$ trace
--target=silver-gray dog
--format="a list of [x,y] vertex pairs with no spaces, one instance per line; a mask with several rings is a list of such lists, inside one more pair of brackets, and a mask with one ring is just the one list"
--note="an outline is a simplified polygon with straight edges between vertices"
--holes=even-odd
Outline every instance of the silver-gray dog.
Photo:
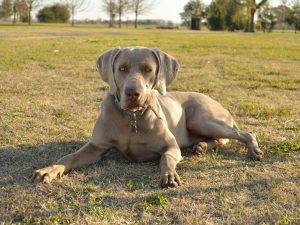
[[91,164],[100,160],[105,153],[111,149],[116,149],[132,160],[138,162],[160,159],[161,178],[160,183],[162,187],[175,187],[182,184],[175,169],[177,164],[181,159],[181,148],[194,146],[197,151],[210,149],[221,143],[226,143],[230,139],[236,139],[246,144],[250,156],[256,160],[261,160],[264,154],[259,148],[255,136],[249,133],[238,130],[230,113],[217,102],[204,94],[189,92],[166,92],[166,88],[174,80],[179,68],[178,62],[171,56],[156,48],[136,47],[128,47],[126,48],[115,48],[101,55],[97,60],[97,67],[102,79],[109,84],[109,91],[102,102],[100,115],[95,125],[91,140],[79,150],[60,159],[54,165],[35,171],[32,177],[33,182],[43,182],[47,183],[71,169]]

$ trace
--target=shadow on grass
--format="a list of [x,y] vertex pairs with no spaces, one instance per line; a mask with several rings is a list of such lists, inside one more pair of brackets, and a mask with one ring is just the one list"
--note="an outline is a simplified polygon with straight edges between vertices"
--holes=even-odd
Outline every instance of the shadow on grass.
[[[56,142],[35,146],[20,146],[16,148],[0,148],[0,186],[2,190],[2,198],[7,213],[0,220],[4,221],[23,222],[27,220],[33,223],[32,217],[47,221],[54,215],[59,214],[61,218],[65,217],[63,209],[70,208],[75,215],[83,211],[84,215],[94,213],[105,213],[112,209],[129,210],[133,209],[136,213],[137,220],[141,217],[146,207],[155,209],[160,207],[161,198],[166,198],[170,205],[173,199],[191,197],[202,202],[203,193],[214,196],[212,201],[216,201],[216,198],[222,198],[223,193],[232,193],[247,190],[253,194],[253,199],[264,200],[268,195],[270,188],[285,182],[300,184],[300,175],[283,178],[279,178],[260,176],[244,181],[219,185],[201,185],[201,181],[197,186],[187,184],[178,189],[168,190],[160,190],[159,185],[159,162],[139,163],[132,163],[116,151],[112,151],[106,155],[103,161],[92,165],[87,168],[78,169],[70,171],[68,175],[60,181],[54,181],[52,185],[32,185],[28,179],[34,170],[53,164],[58,158],[75,151],[85,144],[85,142]],[[245,161],[245,155],[241,153],[238,145],[232,145],[215,152],[210,152],[205,156],[193,156],[189,150],[183,151],[185,158],[182,164],[178,168],[178,173],[184,177],[188,173],[208,173],[212,170],[224,171],[238,168],[242,169],[246,165],[271,165],[275,160],[270,158],[262,162],[255,162]],[[49,205],[54,204],[57,208],[50,210],[44,208],[45,200]],[[208,161],[215,158],[223,163],[219,165],[213,165]],[[261,201],[252,200],[258,207]],[[286,161],[292,161],[294,158],[285,158]],[[23,204],[23,209],[18,208],[18,204]],[[223,215],[213,215],[218,218]],[[202,162],[206,163],[198,166]]]
[[[53,142],[46,144],[34,146],[20,146],[16,147],[0,148],[0,185],[7,184],[20,184],[29,183],[29,179],[34,170],[48,166],[54,163],[61,157],[74,152],[84,145],[87,142],[77,141],[73,141],[69,142]],[[111,150],[100,163],[99,161],[94,168],[101,167],[101,175],[98,179],[105,180],[105,178],[115,177],[115,182],[125,182],[125,184],[133,189],[145,187],[144,185],[140,185],[146,176],[148,180],[155,180],[159,179],[159,162],[139,163],[132,163],[117,151]],[[239,166],[244,167],[246,162],[248,166],[254,166],[258,164],[271,164],[275,161],[291,161],[296,160],[291,157],[273,157],[269,155],[261,162],[254,162],[246,158],[245,152],[240,151],[242,145],[236,144],[229,144],[231,145],[221,147],[216,150],[210,151],[206,155],[211,159],[218,158],[215,160],[233,160],[240,161]],[[228,169],[237,165],[228,164],[219,166],[211,165],[207,162],[205,167],[201,166],[200,171],[203,170]],[[184,157],[183,164],[189,161],[191,157],[195,157],[190,149],[183,149],[182,153]],[[178,170],[180,174],[181,167],[182,168],[193,171],[195,167],[189,168],[188,162],[187,165],[179,166]],[[85,172],[88,168],[80,168],[73,171]],[[111,182],[110,178],[107,182]]]
[[16,147],[0,148],[0,184],[7,183],[21,183],[28,182],[27,180],[35,169],[47,166],[55,162],[59,158],[65,155],[75,151],[81,147],[85,142],[75,142],[53,142],[46,144],[34,146],[20,146]]
[[[52,142],[47,144],[34,146],[20,146],[16,147],[0,148],[0,185],[17,184],[22,185],[31,183],[28,181],[34,170],[42,168],[53,164],[60,158],[76,151],[87,142],[74,141],[69,142]],[[92,172],[94,171],[101,170],[99,175],[92,177],[96,180],[101,180],[101,185],[108,185],[104,182],[110,183],[114,180],[119,183],[123,181],[134,189],[143,186],[138,185],[139,179],[143,179],[148,174],[141,174],[147,170],[156,170],[154,174],[159,173],[158,162],[138,163],[132,163],[120,153],[114,150],[112,150],[104,156],[103,160],[89,167],[81,168],[69,171],[69,174],[80,173]],[[92,180],[88,176],[83,182],[88,182]],[[139,170],[142,173],[138,173]]]

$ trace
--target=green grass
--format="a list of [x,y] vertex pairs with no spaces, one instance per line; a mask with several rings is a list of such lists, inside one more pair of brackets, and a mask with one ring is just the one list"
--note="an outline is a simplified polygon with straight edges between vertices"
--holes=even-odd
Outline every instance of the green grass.
[[165,209],[167,206],[168,201],[167,198],[162,195],[156,195],[152,196],[146,196],[140,204],[141,207],[146,208],[151,208],[156,207]]
[[[43,25],[31,26],[0,26],[0,224],[193,224],[300,224],[300,179],[299,175],[300,165],[299,147],[300,143],[300,103],[299,99],[300,91],[300,36],[285,32],[247,34],[243,33],[198,32],[185,30],[127,29],[109,29],[94,25],[71,27],[67,25]],[[107,155],[103,161],[86,168],[71,171],[60,180],[55,181],[49,185],[29,183],[28,178],[34,170],[53,163],[59,158],[78,149],[90,138],[102,98],[108,87],[96,73],[95,60],[103,52],[117,46],[137,46],[158,47],[176,57],[182,65],[177,78],[168,90],[197,91],[210,95],[231,111],[240,128],[255,133],[265,154],[264,162],[252,162],[245,158],[246,148],[236,141],[200,156],[191,155],[189,149],[183,151],[184,159],[179,165],[177,171],[184,183],[181,188],[164,190],[159,189],[159,162],[133,164],[116,152]]]

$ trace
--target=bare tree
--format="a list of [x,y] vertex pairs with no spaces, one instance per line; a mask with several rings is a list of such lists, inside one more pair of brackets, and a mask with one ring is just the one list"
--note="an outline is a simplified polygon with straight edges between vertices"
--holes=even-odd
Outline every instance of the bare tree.
[[29,21],[29,17],[27,4],[25,0],[14,0],[12,3],[13,22],[13,24],[16,24],[17,18],[20,17],[22,21],[26,21],[27,22]]
[[122,18],[123,14],[127,12],[129,8],[129,1],[127,0],[117,0],[117,5],[116,3],[118,17],[119,21],[118,20],[119,28],[121,28],[122,20]]
[[142,15],[150,11],[153,6],[154,3],[153,0],[131,0],[131,8],[135,15],[135,23],[134,25],[136,29],[138,25],[138,16],[141,15]]
[[73,27],[75,23],[74,17],[76,12],[77,13],[80,12],[84,10],[85,10],[85,4],[86,0],[65,0],[67,6],[70,12],[71,16],[71,23]]
[[40,2],[40,0],[23,0],[23,1],[25,4],[27,9],[28,17],[28,25],[31,25],[32,17],[31,18],[31,13],[33,9],[39,6]]
[[104,10],[108,15],[110,19],[109,26],[112,27],[114,26],[114,22],[115,16],[116,14],[118,9],[117,4],[115,0],[102,0],[103,2],[102,8],[104,9]]

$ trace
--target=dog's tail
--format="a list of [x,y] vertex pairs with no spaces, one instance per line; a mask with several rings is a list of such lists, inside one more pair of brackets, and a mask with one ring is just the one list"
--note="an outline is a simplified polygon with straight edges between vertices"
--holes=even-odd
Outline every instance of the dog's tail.
[[234,120],[233,123],[233,127],[238,130],[239,130],[239,128],[236,122]]

